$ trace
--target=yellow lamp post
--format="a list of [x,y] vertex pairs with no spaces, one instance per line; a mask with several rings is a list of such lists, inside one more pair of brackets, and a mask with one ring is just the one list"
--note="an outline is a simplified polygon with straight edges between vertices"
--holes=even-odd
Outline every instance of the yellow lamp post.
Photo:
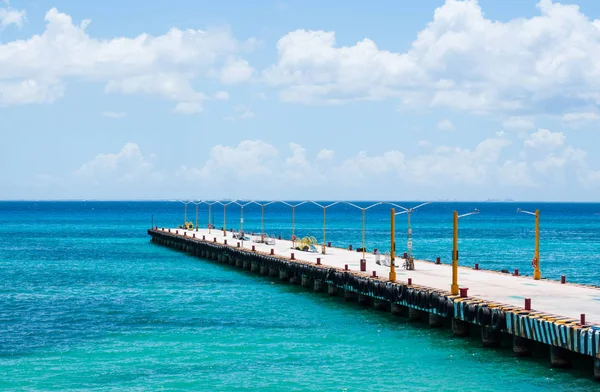
[[378,202],[374,204],[370,205],[366,207],[361,207],[355,204],[349,202],[345,202],[345,203],[362,211],[362,259],[365,259],[365,215],[366,211],[378,205],[382,204],[382,202]]
[[407,259],[405,264],[406,268],[411,270],[414,269],[414,265],[412,262],[412,230],[411,225],[410,214],[417,209],[426,205],[430,204],[430,202],[426,202],[419,205],[410,208],[406,208],[402,206],[392,203],[388,203],[403,210],[394,215],[407,214]]
[[192,202],[188,201],[179,200],[180,203],[184,204],[184,226],[183,224],[184,229],[187,229],[187,205]]
[[204,201],[192,201],[190,202],[196,205],[196,209],[195,226],[195,231],[198,231],[198,211],[199,205],[204,203]]
[[479,214],[480,210],[476,209],[474,211],[460,215],[458,215],[457,211],[453,211],[453,241],[452,264],[452,272],[451,295],[459,295],[458,276],[458,222],[459,218],[460,218],[476,214]]
[[518,212],[534,216],[535,218],[535,244],[534,257],[532,261],[532,265],[534,269],[533,277],[535,281],[541,279],[539,247],[539,216],[540,214],[539,209],[536,209],[535,212],[525,211],[518,208],[517,211]]
[[322,250],[322,254],[326,254],[326,244],[327,246],[326,239],[326,216],[327,208],[331,207],[339,203],[339,201],[334,202],[328,205],[323,205],[314,201],[309,201],[312,203],[322,208],[323,210],[323,239]]
[[287,202],[283,201],[280,201],[280,203],[284,204],[290,207],[291,207],[291,213],[292,211],[291,220],[291,228],[292,238],[291,236],[292,244],[292,248],[295,248],[295,239],[296,241],[295,234],[295,208],[307,203],[307,201],[303,201],[299,203],[295,204],[291,204]]

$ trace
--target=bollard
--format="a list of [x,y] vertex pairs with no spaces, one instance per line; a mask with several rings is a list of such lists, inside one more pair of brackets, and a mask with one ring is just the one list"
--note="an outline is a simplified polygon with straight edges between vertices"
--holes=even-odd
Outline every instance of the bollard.
[[281,235],[278,235],[278,240],[281,240]]
[[202,238],[202,240],[205,240],[205,235],[203,235]]
[[295,260],[295,254],[293,253],[291,253],[291,260]]
[[460,296],[462,298],[468,297],[468,288],[459,288]]
[[215,236],[213,239],[213,242],[217,242],[217,238]]
[[331,247],[331,242],[328,242],[327,247]]
[[406,252],[403,253],[403,258],[406,259],[408,258],[408,256]]
[[239,248],[241,244],[239,243],[241,242],[237,242],[237,247]]
[[274,255],[274,250],[272,247],[270,250],[270,254],[273,255]]
[[348,250],[350,250],[351,252],[352,248],[352,244],[351,246],[350,244]]
[[513,276],[514,275],[515,276],[519,276],[519,272],[517,268],[516,270],[515,268]]
[[224,240],[224,245],[227,245],[227,239]]
[[377,254],[378,250],[379,249],[375,248],[374,247],[373,254]]
[[184,237],[187,236],[187,232],[184,231]]
[[478,263],[475,263],[475,267],[474,268],[475,270],[479,270],[479,266]]
[[349,264],[345,264],[345,270],[348,271],[349,270],[348,265]]
[[253,251],[257,250],[255,249],[255,245],[252,245],[252,249],[251,247],[252,251]]
[[178,234],[178,230],[176,230],[176,234]]
[[439,264],[437,265],[441,264],[441,260],[440,257],[437,257],[436,260],[436,264]]
[[194,232],[193,234],[193,238],[196,238],[196,234]]
[[360,270],[361,272],[365,272],[366,270],[366,261],[365,259],[361,259],[360,262]]
[[171,229],[169,227],[168,232],[171,233]]
[[412,278],[408,278],[408,283],[406,284],[410,286],[411,284],[412,286]]
[[581,314],[580,317],[580,325],[586,325],[586,319],[585,314]]
[[524,309],[527,310],[531,310],[531,299],[529,298],[525,298],[524,301],[525,302],[524,305]]
[[321,258],[319,257],[317,257],[316,262],[317,265],[321,265]]
[[165,228],[163,226],[162,230],[164,233]]
[[376,271],[372,271],[372,277],[377,277],[377,272]]
[[561,277],[561,284],[565,284],[566,282],[566,277],[567,276],[563,275]]

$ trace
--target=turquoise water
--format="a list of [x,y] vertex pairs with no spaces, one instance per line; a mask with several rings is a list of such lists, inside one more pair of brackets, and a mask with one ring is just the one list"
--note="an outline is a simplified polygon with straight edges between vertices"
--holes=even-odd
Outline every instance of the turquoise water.
[[[183,205],[176,203],[95,202],[29,203],[0,203],[0,389],[46,390],[51,389],[161,389],[230,390],[244,388],[258,390],[388,390],[397,389],[457,391],[461,390],[496,391],[516,387],[524,391],[551,390],[588,391],[600,388],[591,378],[591,365],[580,370],[563,371],[550,369],[546,358],[514,359],[510,349],[481,349],[479,339],[453,339],[449,330],[432,330],[423,325],[408,324],[404,319],[291,286],[204,261],[150,243],[145,231],[153,223],[168,226],[182,223]],[[514,204],[438,204],[413,214],[414,254],[421,258],[440,256],[447,261],[452,208],[467,210],[478,207],[483,213],[461,220],[461,263],[489,263],[488,268],[526,268],[531,257],[533,221],[514,212]],[[571,280],[597,284],[600,276],[594,265],[600,246],[596,241],[600,226],[594,213],[600,209],[594,204],[554,205],[542,206],[542,258],[548,275],[567,272]],[[328,239],[341,246],[360,243],[360,212],[333,207],[328,213]],[[389,209],[369,210],[367,245],[384,247]],[[270,205],[266,210],[266,232],[286,235],[289,226],[290,210]],[[296,217],[298,235],[320,235],[322,212],[307,208],[302,214],[299,206]],[[260,209],[245,209],[245,229],[260,228]],[[239,211],[228,207],[227,221],[239,226]],[[222,217],[215,208],[215,224],[219,227]],[[195,209],[189,208],[187,217],[195,221]],[[520,205],[530,210],[536,206]]]

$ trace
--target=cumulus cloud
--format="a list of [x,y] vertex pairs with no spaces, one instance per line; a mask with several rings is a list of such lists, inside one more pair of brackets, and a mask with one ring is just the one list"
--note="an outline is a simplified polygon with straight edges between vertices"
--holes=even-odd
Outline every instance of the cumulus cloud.
[[154,170],[151,158],[145,157],[136,143],[126,143],[118,153],[102,153],[80,166],[75,172],[77,179],[97,184],[107,182],[125,183],[152,180],[157,181],[162,180],[162,174]]
[[535,124],[531,118],[519,116],[513,116],[505,119],[502,124],[505,129],[516,130],[527,130],[535,128]]
[[250,119],[255,117],[256,116],[254,112],[245,106],[243,105],[234,105],[233,108],[233,114],[229,116],[225,117],[225,120],[233,121],[240,120]]
[[22,28],[23,23],[26,19],[26,10],[16,10],[11,7],[8,1],[5,2],[5,7],[0,8],[0,29],[5,28],[10,25],[15,25],[19,28]]
[[443,131],[449,131],[454,130],[454,126],[452,122],[450,120],[444,119],[442,120],[440,120],[437,124],[437,128]]
[[[310,104],[338,104],[353,101],[399,98],[404,107],[446,107],[478,113],[501,112],[554,112],[558,101],[567,106],[600,102],[600,22],[586,17],[577,6],[542,0],[538,3],[539,15],[502,22],[486,18],[479,4],[474,0],[459,1],[449,0],[436,10],[432,20],[418,35],[406,52],[393,52],[381,49],[372,40],[365,38],[353,45],[337,46],[335,33],[331,31],[296,30],[285,35],[277,43],[277,63],[262,72],[264,80],[280,89],[281,100]],[[521,120],[512,124],[520,128],[531,127]]]
[[525,147],[536,148],[544,147],[549,148],[555,148],[563,145],[567,137],[561,132],[552,132],[547,129],[543,129],[539,128],[536,132],[530,134],[528,138],[524,142]]
[[317,154],[316,158],[320,160],[330,160],[334,158],[335,154],[336,153],[332,150],[326,149],[321,149]]
[[137,94],[148,94],[179,102],[201,102],[207,96],[194,87],[196,81],[200,78],[220,73],[223,68],[223,79],[231,83],[247,80],[249,64],[238,58],[238,54],[252,47],[254,40],[243,42],[237,40],[228,29],[197,30],[173,28],[164,34],[156,36],[141,34],[133,38],[117,37],[110,39],[98,39],[90,36],[86,30],[90,20],[84,20],[76,24],[69,15],[52,8],[45,15],[46,26],[44,31],[27,39],[11,41],[0,45],[0,86],[3,96],[2,101],[3,105],[53,102],[64,94],[66,78],[73,79],[106,82],[106,93]]
[[227,84],[233,84],[243,82],[248,80],[253,76],[254,70],[249,64],[246,60],[240,59],[234,59],[230,58],[221,69],[220,74],[220,79],[222,83]]

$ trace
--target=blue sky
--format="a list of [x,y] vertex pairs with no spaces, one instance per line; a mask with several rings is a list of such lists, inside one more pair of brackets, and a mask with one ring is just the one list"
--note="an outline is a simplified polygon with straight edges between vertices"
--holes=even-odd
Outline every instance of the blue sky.
[[126,2],[14,1],[0,3],[0,199],[124,199],[221,198],[486,200],[491,199],[597,201],[600,188],[600,160],[597,156],[600,90],[600,4],[593,1],[566,2],[515,0],[377,2],[377,8],[365,2],[278,1],[238,2],[179,1],[170,3],[131,1]]

